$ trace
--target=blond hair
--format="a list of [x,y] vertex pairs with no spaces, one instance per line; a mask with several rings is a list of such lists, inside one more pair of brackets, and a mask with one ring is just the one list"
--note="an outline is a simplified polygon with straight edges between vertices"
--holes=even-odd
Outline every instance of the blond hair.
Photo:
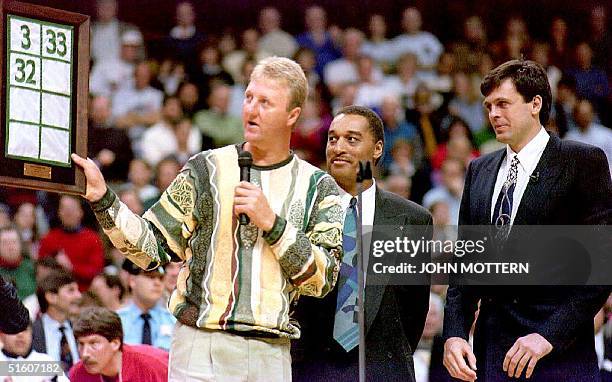
[[250,79],[263,78],[282,81],[287,85],[290,91],[290,101],[288,105],[288,110],[298,107],[303,107],[308,93],[308,85],[306,77],[302,68],[293,60],[283,57],[274,56],[263,59],[257,64],[252,72]]

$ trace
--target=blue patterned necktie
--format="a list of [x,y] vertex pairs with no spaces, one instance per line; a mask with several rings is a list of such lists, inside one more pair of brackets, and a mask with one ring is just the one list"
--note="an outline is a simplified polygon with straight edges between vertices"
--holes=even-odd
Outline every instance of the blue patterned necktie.
[[351,201],[345,217],[343,235],[343,247],[344,253],[340,269],[340,273],[338,279],[338,293],[333,335],[334,339],[348,352],[357,346],[359,342],[359,334],[357,316],[357,293],[358,279],[356,237],[357,237],[356,226],[357,217],[356,204],[356,199],[354,196]]
[[507,177],[501,189],[493,212],[492,223],[497,229],[499,238],[505,239],[509,232],[513,203],[513,195],[517,181],[518,167],[519,161],[517,156],[515,155],[511,162],[510,169],[507,175]]

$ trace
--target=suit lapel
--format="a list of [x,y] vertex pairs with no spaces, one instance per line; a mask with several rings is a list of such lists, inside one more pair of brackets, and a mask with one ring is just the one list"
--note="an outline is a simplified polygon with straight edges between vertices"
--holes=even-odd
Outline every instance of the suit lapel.
[[560,140],[556,135],[551,134],[545,149],[535,169],[522,197],[514,220],[514,224],[537,224],[541,216],[542,203],[545,199],[543,196],[547,195],[553,186],[561,171],[562,167],[561,161],[558,159]]
[[479,215],[476,220],[475,224],[486,225],[491,224],[491,212],[493,195],[498,172],[506,155],[506,148],[498,152],[490,162],[489,162],[482,168],[483,176],[477,176],[473,177],[474,181],[471,191],[477,194],[471,199],[480,204],[473,211],[478,211]]
[[[377,315],[389,276],[387,275],[377,275],[377,279],[382,277],[382,282],[376,283],[380,285],[366,285],[365,294],[365,329],[367,333]],[[387,210],[390,208],[386,206],[386,198],[377,187],[375,195],[375,210],[373,226],[383,230],[386,227],[396,227],[404,224],[405,220],[403,215],[398,215],[397,211]],[[374,231],[370,243],[369,253],[372,253],[372,244],[377,238]],[[370,256],[369,262],[374,261]],[[395,259],[390,259],[391,264]],[[384,255],[389,256],[390,254]]]

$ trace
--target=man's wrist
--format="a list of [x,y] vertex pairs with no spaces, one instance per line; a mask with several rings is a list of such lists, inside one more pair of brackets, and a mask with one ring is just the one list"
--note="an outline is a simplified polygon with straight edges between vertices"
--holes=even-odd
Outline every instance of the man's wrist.
[[114,192],[111,191],[110,188],[106,187],[106,190],[102,197],[95,201],[90,201],[91,208],[95,212],[101,212],[109,208],[113,203],[117,197]]
[[280,238],[284,232],[286,225],[286,220],[278,215],[275,215],[274,223],[271,229],[263,232],[263,237],[269,245],[274,245]]

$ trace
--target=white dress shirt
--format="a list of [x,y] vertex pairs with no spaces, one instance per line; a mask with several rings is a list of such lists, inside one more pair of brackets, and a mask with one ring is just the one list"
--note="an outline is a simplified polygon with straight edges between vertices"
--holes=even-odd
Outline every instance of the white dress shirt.
[[[46,345],[46,352],[54,361],[60,361],[60,351],[61,333],[59,328],[62,324],[52,318],[46,313],[42,315],[42,321],[44,330]],[[69,322],[66,320],[63,324],[65,328],[65,333],[71,352],[73,360],[73,365],[77,363],[79,359],[76,342],[72,328]]]
[[500,192],[509,172],[512,159],[517,155],[519,162],[517,176],[517,182],[513,194],[511,217],[510,224],[513,224],[520,203],[530,178],[535,169],[550,138],[545,129],[542,126],[538,134],[517,154],[506,144],[506,155],[498,172],[492,199],[490,214],[490,220],[492,219],[496,203]]

